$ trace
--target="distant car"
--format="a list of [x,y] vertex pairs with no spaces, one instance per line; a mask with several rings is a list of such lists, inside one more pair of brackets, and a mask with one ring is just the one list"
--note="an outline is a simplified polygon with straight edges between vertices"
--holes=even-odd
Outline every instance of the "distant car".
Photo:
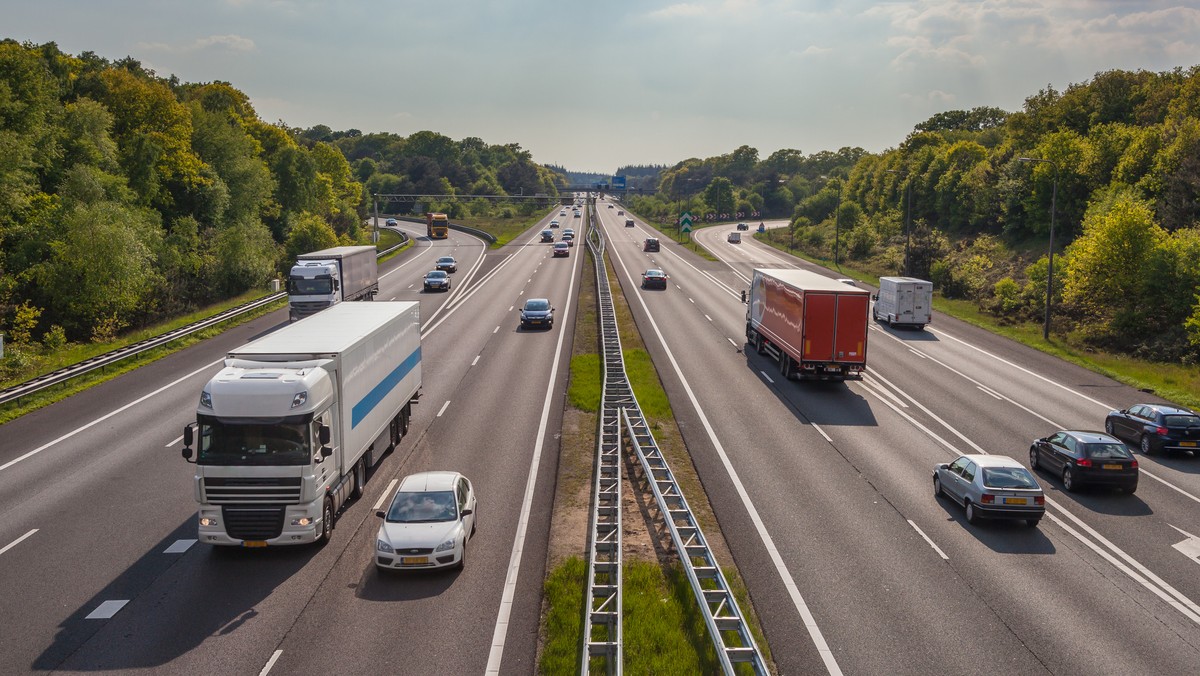
[[622,216],[624,215],[624,211],[622,210],[618,210],[617,214],[618,216]]
[[434,471],[409,475],[402,480],[387,509],[375,513],[384,520],[377,533],[375,564],[380,571],[453,567],[460,569],[465,565],[468,543],[476,531],[477,500],[470,481],[458,472]]
[[1065,491],[1075,491],[1086,485],[1103,485],[1119,488],[1129,493],[1136,492],[1139,475],[1138,462],[1122,441],[1112,436],[1096,432],[1070,431],[1061,431],[1047,437],[1034,440],[1029,451],[1031,469],[1044,471],[1061,478]]
[[758,234],[759,233],[764,233],[766,229],[765,228],[765,223],[761,221],[757,229]]
[[386,220],[385,225],[389,227],[394,227],[398,226],[398,222],[395,218],[390,218]]
[[559,227],[560,223],[557,219],[550,221],[549,228],[554,228]]
[[642,288],[647,289],[657,288],[666,289],[668,277],[662,270],[654,269],[649,269],[643,273]]
[[564,232],[561,238],[561,241],[566,243],[568,246],[573,247],[574,243],[574,233],[568,232]]
[[628,217],[625,221],[625,227],[635,227],[635,223],[634,219]]
[[535,327],[551,329],[553,325],[554,308],[546,298],[532,298],[527,300],[520,310],[520,328],[531,328]]
[[740,232],[735,231],[729,233],[727,238],[728,242],[733,243],[741,243],[741,239]]
[[553,249],[553,257],[569,257],[570,253],[570,243],[565,241],[555,243]]
[[749,230],[749,225],[746,223],[742,222],[737,224],[736,229],[740,231],[745,231]]
[[425,291],[442,290],[449,291],[451,287],[451,280],[447,272],[440,270],[434,270],[429,272],[424,276],[423,283],[423,287]]
[[451,256],[445,256],[437,259],[435,266],[435,270],[442,270],[451,273],[455,273],[457,270],[457,264],[455,259]]
[[607,207],[609,209],[615,208],[613,204],[608,204]]
[[1031,472],[1014,459],[998,455],[964,455],[949,463],[938,464],[933,471],[933,485],[935,497],[947,496],[964,506],[967,522],[975,524],[982,518],[1024,520],[1029,527],[1036,527],[1045,512],[1044,492]]
[[643,247],[643,251],[648,252],[656,252],[660,251],[660,241],[656,238],[647,238],[644,242]]
[[540,241],[544,243],[547,242],[554,242],[554,234],[552,230],[547,229],[541,232],[541,237]]
[[581,218],[581,213],[578,211],[577,210],[574,214],[574,218]]
[[1138,446],[1145,455],[1161,451],[1190,451],[1196,454],[1200,451],[1200,417],[1191,410],[1162,404],[1139,404],[1125,409],[1112,411],[1106,415],[1105,428],[1107,433]]
[[563,234],[564,236],[570,234],[568,235],[574,236],[576,231],[572,228],[564,228],[563,230]]
[[559,212],[560,217],[561,216],[565,216],[566,214],[567,213],[565,209],[564,209]]

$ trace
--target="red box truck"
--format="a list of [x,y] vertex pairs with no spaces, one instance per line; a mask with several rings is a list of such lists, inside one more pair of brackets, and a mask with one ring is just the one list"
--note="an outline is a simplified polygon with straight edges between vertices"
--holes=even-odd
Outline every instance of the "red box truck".
[[812,272],[794,269],[755,269],[748,300],[746,331],[747,340],[759,354],[767,354],[778,361],[781,374],[786,378],[840,380],[850,377],[860,377],[865,368],[870,293]]

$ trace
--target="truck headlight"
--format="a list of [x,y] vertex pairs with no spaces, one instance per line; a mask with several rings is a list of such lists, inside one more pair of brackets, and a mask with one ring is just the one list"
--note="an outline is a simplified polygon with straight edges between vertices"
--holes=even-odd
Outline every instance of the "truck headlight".
[[295,408],[303,405],[306,403],[308,396],[308,391],[302,391],[294,395],[293,401],[290,408]]
[[207,517],[201,517],[199,520],[199,524],[202,526],[215,526],[219,525],[217,518]]
[[207,408],[211,410],[212,408],[211,395],[207,390],[201,392],[200,399],[200,406]]
[[452,550],[454,549],[456,543],[456,539],[450,539],[440,544],[435,548],[435,552],[440,552]]
[[377,544],[376,547],[378,551],[388,553],[394,553],[394,549],[390,544],[383,540],[377,540]]
[[307,526],[312,524],[314,520],[310,517],[306,516],[292,519],[291,525],[296,526]]

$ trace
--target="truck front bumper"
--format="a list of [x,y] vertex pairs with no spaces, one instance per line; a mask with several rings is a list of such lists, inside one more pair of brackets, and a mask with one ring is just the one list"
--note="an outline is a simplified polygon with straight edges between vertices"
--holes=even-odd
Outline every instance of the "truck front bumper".
[[322,526],[321,501],[304,505],[269,506],[265,505],[222,505],[202,506],[198,514],[198,542],[221,546],[262,547],[306,544],[315,542]]

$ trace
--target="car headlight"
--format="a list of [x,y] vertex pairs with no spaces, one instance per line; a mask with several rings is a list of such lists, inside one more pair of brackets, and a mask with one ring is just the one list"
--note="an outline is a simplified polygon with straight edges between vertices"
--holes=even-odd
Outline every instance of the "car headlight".
[[388,553],[394,553],[393,547],[387,542],[383,540],[377,540],[376,547],[378,551]]
[[216,518],[208,517],[201,517],[199,520],[199,524],[202,526],[218,526],[218,521]]
[[435,548],[435,552],[440,552],[452,550],[455,548],[456,543],[456,539],[450,539],[440,544]]

